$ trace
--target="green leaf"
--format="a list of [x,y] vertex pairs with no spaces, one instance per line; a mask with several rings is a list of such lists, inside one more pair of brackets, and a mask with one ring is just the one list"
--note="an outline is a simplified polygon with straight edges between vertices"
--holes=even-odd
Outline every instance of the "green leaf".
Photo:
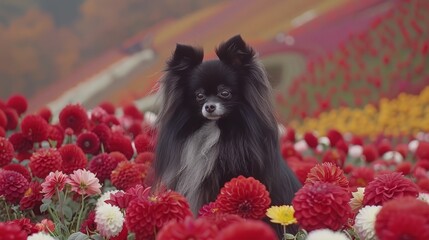
[[73,213],[72,209],[68,206],[63,206],[63,213],[66,219],[71,220],[72,220],[73,214]]
[[304,230],[300,230],[296,235],[296,240],[305,240],[306,238],[308,233]]
[[295,236],[291,234],[287,233],[285,235],[285,239],[288,240],[294,240],[295,238]]
[[96,240],[104,240],[104,238],[98,234],[94,234],[96,235],[91,235],[91,239]]
[[77,232],[72,234],[66,239],[69,240],[89,240],[90,238],[89,236],[81,232]]
[[41,204],[40,208],[40,212],[43,213],[47,211],[50,206],[51,202],[48,202]]

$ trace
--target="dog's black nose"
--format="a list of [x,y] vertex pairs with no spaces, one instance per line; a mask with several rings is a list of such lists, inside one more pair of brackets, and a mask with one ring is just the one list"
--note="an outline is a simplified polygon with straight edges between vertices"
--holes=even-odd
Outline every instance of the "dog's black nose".
[[205,110],[209,113],[213,113],[216,109],[216,106],[213,104],[208,104],[205,106]]

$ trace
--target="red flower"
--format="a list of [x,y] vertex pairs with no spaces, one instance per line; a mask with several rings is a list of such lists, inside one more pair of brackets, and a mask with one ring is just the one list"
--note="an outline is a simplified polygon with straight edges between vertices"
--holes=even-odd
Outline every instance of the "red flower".
[[364,144],[364,142],[362,138],[358,136],[353,136],[350,142],[351,145],[356,145],[363,146]]
[[416,157],[421,160],[429,160],[429,142],[419,141],[419,143],[415,153]]
[[214,225],[220,230],[224,229],[225,228],[234,223],[246,221],[249,221],[247,220],[246,220],[237,215],[233,214],[217,213],[212,213],[211,215],[207,215],[200,218],[202,218],[206,219]]
[[366,187],[368,184],[369,183],[374,180],[375,174],[374,170],[368,167],[358,167],[353,170],[350,175],[349,180],[350,187],[356,187],[354,188],[361,187]]
[[131,140],[126,137],[122,134],[118,133],[113,133],[107,142],[107,151],[110,152],[118,151],[124,154],[127,158],[127,159],[131,159],[134,154],[134,151],[132,145]]
[[150,164],[154,161],[155,157],[155,154],[152,152],[141,152],[143,153],[139,153],[134,160],[135,163],[146,164]]
[[98,105],[98,106],[105,110],[107,113],[112,115],[115,114],[115,107],[112,103],[108,102],[103,102]]
[[343,138],[342,134],[338,131],[334,129],[332,129],[328,131],[327,136],[330,141],[330,145],[333,146],[335,146],[336,145],[338,141],[343,140]]
[[19,118],[18,114],[15,109],[10,108],[7,108],[3,109],[3,111],[5,114],[7,118],[7,123],[6,130],[15,130],[17,127],[19,122]]
[[296,157],[300,159],[303,157],[295,150],[295,149],[293,144],[289,142],[286,142],[282,144],[281,148],[281,152],[283,159],[287,160],[288,158],[292,157]]
[[294,143],[296,141],[296,137],[295,130],[292,128],[287,128],[286,133],[283,138],[282,141],[283,143],[287,142]]
[[216,240],[277,240],[278,238],[276,234],[272,228],[267,224],[261,221],[251,220],[246,221],[234,223],[222,230],[219,234]]
[[6,200],[6,201],[10,203],[15,204],[19,203],[19,202],[24,195],[29,186],[29,184],[25,177],[18,173],[13,171],[4,170],[0,170],[0,196],[3,196]]
[[417,183],[418,186],[421,192],[429,193],[429,178],[425,178],[423,179],[419,179]]
[[218,212],[218,209],[215,202],[210,202],[210,203],[203,205],[199,211],[198,214],[199,218],[201,216],[209,216],[213,215]]
[[121,190],[126,190],[137,185],[143,185],[144,179],[146,175],[147,169],[144,165],[134,163],[127,161],[124,162],[120,162],[114,170],[112,171],[111,176],[112,185]]
[[84,233],[85,234],[89,234],[96,231],[96,228],[97,226],[95,222],[95,212],[93,209],[88,215],[86,219],[85,219],[81,225],[80,232]]
[[127,132],[129,133],[133,140],[136,136],[137,136],[143,132],[143,128],[140,120],[135,120],[137,121],[133,121],[129,127],[127,128]]
[[218,233],[218,229],[208,221],[202,218],[195,220],[191,217],[186,217],[184,221],[178,222],[173,220],[166,224],[161,230],[157,236],[157,240],[186,240],[190,239],[207,240],[212,240],[216,237]]
[[296,193],[292,203],[295,210],[295,217],[302,228],[308,231],[319,229],[326,228],[336,231],[342,228],[347,222],[351,214],[351,209],[349,203],[350,197],[347,191],[340,187],[331,183],[320,183],[312,185],[306,185]]
[[76,144],[82,149],[84,153],[95,155],[99,152],[100,146],[100,141],[98,137],[95,133],[91,132],[84,132],[79,135],[77,139]]
[[0,222],[0,239],[7,240],[25,240],[27,239],[27,235],[25,231],[23,231],[19,225],[15,223],[9,223],[11,222],[6,223],[4,222]]
[[5,128],[6,128],[7,124],[7,117],[5,113],[4,113],[2,109],[0,109],[0,127]]
[[50,123],[52,118],[52,113],[50,109],[46,107],[43,108],[38,111],[38,115],[42,117],[42,118],[46,120],[46,122]]
[[155,148],[154,143],[154,139],[153,139],[149,136],[146,134],[140,134],[135,138],[134,142],[137,153],[147,152],[151,152],[154,151]]
[[73,144],[68,144],[59,148],[59,151],[61,155],[62,161],[62,171],[66,174],[71,174],[74,170],[83,169],[86,167],[87,163],[87,159],[83,151],[77,146]]
[[48,135],[48,139],[53,142],[55,142],[50,145],[55,145],[56,148],[58,148],[62,146],[65,136],[64,130],[63,130],[61,126],[57,124],[58,125],[51,125],[49,126]]
[[2,167],[8,164],[12,161],[14,152],[14,149],[12,143],[9,142],[6,138],[2,137],[0,137],[0,167]]
[[340,140],[335,144],[335,148],[344,152],[345,155],[347,155],[349,150],[348,147],[348,146],[345,142],[344,140]]
[[265,186],[260,182],[252,177],[247,178],[241,176],[232,179],[223,186],[215,202],[219,209],[219,212],[224,213],[236,214],[244,218],[253,219],[260,219],[264,217],[267,209],[270,206],[271,200]]
[[308,146],[314,149],[315,148],[318,146],[318,140],[316,136],[312,133],[310,132],[308,132],[304,134],[304,139]]
[[403,198],[399,198],[385,203],[377,215],[375,225],[375,229],[378,239],[383,240],[407,239],[424,240],[429,239],[429,204],[411,197],[405,197]]
[[88,170],[94,173],[101,183],[103,183],[106,179],[110,179],[111,174],[113,170],[117,167],[118,163],[115,158],[106,153],[102,153],[92,158],[92,159],[89,164]]
[[31,141],[36,142],[40,142],[46,140],[47,140],[48,134],[48,130],[49,126],[47,122],[41,117],[37,115],[28,115],[22,120],[21,125],[21,129],[25,136],[26,135]]
[[29,166],[32,173],[36,177],[44,179],[49,173],[61,169],[62,163],[63,161],[61,155],[58,150],[52,148],[44,149],[46,148],[43,148],[39,149],[31,156]]
[[150,188],[146,188],[141,185],[137,185],[129,189],[125,191],[127,192],[119,191],[113,194],[110,194],[110,199],[106,200],[105,202],[123,209],[127,208],[131,201],[136,199],[139,198],[147,198],[150,191]]
[[400,173],[404,175],[407,175],[411,173],[412,163],[410,162],[403,162],[399,164],[396,167],[396,172]]
[[27,100],[24,96],[20,95],[12,95],[8,100],[5,106],[15,109],[18,114],[20,115],[24,113],[27,109],[28,108],[28,104]]
[[[111,134],[111,130],[106,124],[102,123],[100,124],[99,124],[92,129],[92,132],[96,134],[101,142],[102,144],[106,145],[106,144],[112,133]],[[106,147],[105,145],[104,147]]]
[[33,143],[27,136],[20,132],[19,132],[12,134],[9,138],[9,140],[12,144],[15,151],[20,153],[22,152],[26,152],[30,151],[33,147]]
[[330,162],[336,165],[341,168],[343,167],[346,157],[345,153],[336,149],[330,149],[326,151],[322,159],[322,161],[323,163]]
[[43,195],[41,192],[42,188],[40,183],[38,182],[31,182],[28,188],[23,197],[20,201],[19,205],[21,210],[26,210],[38,208],[42,203]]
[[418,197],[418,190],[415,184],[410,180],[406,178],[402,175],[395,172],[381,175],[377,177],[371,182],[368,185],[365,189],[365,193],[363,201],[363,205],[383,205],[383,203],[396,198],[405,196],[409,196]]
[[176,220],[179,221],[184,219],[189,216],[193,215],[186,200],[183,196],[173,191],[167,191],[156,195],[149,196],[145,198],[139,198],[131,202],[126,211],[126,215],[125,219],[127,227],[130,231],[135,233],[137,239],[154,239],[154,234],[160,230],[166,223],[172,220]]
[[318,183],[319,182],[331,183],[340,187],[347,191],[349,190],[349,183],[342,170],[338,167],[332,163],[327,162],[329,163],[324,163],[316,165],[315,167],[311,169],[307,177],[305,184],[309,184],[313,185]]
[[381,141],[378,145],[378,149],[377,149],[379,154],[381,155],[379,156],[382,156],[387,152],[392,150],[392,147],[389,141],[385,139]]
[[62,109],[59,115],[59,121],[61,125],[64,129],[70,128],[73,129],[73,130],[75,134],[79,134],[82,130],[86,128],[88,123],[88,116],[85,109],[79,104],[72,104],[68,105]]
[[365,161],[368,163],[370,163],[374,161],[379,157],[378,152],[376,147],[372,145],[367,145],[363,147],[363,153],[362,153],[365,158]]
[[20,164],[11,164],[4,166],[3,169],[6,170],[14,171],[23,175],[25,179],[29,182],[31,181],[31,175],[27,168]]
[[21,229],[27,233],[27,235],[30,235],[34,233],[37,233],[38,231],[37,227],[29,220],[31,219],[25,218],[20,218],[22,219],[17,219],[9,222],[12,223],[17,224]]
[[138,120],[143,120],[144,118],[143,114],[140,111],[134,104],[130,104],[123,107],[123,111],[124,115],[132,118]]

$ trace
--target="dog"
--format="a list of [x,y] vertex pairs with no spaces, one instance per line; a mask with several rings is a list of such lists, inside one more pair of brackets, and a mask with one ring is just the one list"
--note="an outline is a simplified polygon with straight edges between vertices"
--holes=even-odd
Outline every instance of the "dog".
[[162,185],[183,194],[187,199],[194,214],[205,204],[214,201],[225,183],[238,176],[253,177],[265,185],[270,194],[272,205],[291,204],[294,194],[301,186],[296,177],[281,157],[279,146],[278,127],[274,112],[272,100],[272,90],[263,67],[257,58],[254,50],[244,42],[241,36],[237,35],[220,44],[216,51],[218,59],[203,62],[203,50],[192,46],[178,44],[171,58],[166,65],[165,75],[160,79],[161,109],[158,116],[158,136],[154,168],[156,185]]

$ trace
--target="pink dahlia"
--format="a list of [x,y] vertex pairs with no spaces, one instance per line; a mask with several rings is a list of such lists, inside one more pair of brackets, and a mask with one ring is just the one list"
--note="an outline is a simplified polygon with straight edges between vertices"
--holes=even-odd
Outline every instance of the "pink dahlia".
[[18,204],[22,197],[23,197],[29,186],[29,182],[19,173],[12,171],[4,170],[0,169],[0,196],[3,196],[6,200],[8,202],[14,204]]
[[50,172],[49,174],[41,185],[42,188],[41,193],[43,193],[45,199],[50,199],[58,191],[62,191],[64,188],[67,181],[67,175],[59,171],[54,171],[56,172]]
[[28,104],[27,99],[23,96],[18,94],[10,97],[7,102],[6,105],[8,107],[15,109],[19,115],[23,114],[27,109],[28,108]]
[[41,117],[37,115],[28,115],[23,118],[23,119],[21,123],[21,129],[24,135],[26,135],[31,141],[36,142],[40,142],[46,140],[47,141],[49,124]]
[[43,148],[39,149],[31,156],[29,166],[34,177],[35,176],[41,178],[45,178],[49,173],[60,169],[63,161],[61,155],[58,150],[51,148],[45,149],[47,148]]
[[260,182],[252,177],[247,178],[240,176],[232,179],[224,185],[216,199],[216,205],[221,213],[225,213],[236,214],[244,218],[253,219],[260,219],[264,217],[267,209],[269,208],[271,201],[269,194],[265,186]]
[[191,239],[206,240],[210,240],[215,239],[218,233],[218,229],[208,221],[202,218],[195,220],[191,217],[186,217],[183,221],[177,222],[179,221],[171,221],[164,226],[161,230],[157,236],[157,240],[186,240]]
[[2,167],[8,164],[12,161],[14,153],[14,149],[12,144],[6,138],[2,137],[0,137],[0,167]]
[[83,132],[85,133],[81,133],[77,138],[76,144],[82,149],[84,153],[89,154],[95,155],[99,152],[100,146],[100,141],[98,137],[95,133],[91,132]]
[[100,191],[101,186],[98,179],[96,178],[95,174],[87,170],[77,169],[79,170],[75,170],[71,175],[70,173],[67,183],[71,185],[71,190],[81,195],[90,195],[88,196],[94,195],[101,194],[101,189]]
[[331,183],[319,183],[312,185],[306,185],[296,193],[292,203],[295,210],[295,217],[302,228],[308,231],[325,228],[328,228],[335,231],[341,229],[346,224],[351,214],[351,208],[349,204],[350,198],[349,193],[342,188]]
[[399,173],[393,172],[394,173],[384,174],[377,177],[371,182],[368,185],[365,189],[365,193],[363,201],[363,205],[382,205],[386,202],[393,199],[400,197],[407,196],[418,197],[418,189],[416,185],[410,180],[405,177]]
[[71,128],[74,132],[75,134],[79,134],[82,130],[87,128],[88,122],[88,117],[85,109],[79,104],[70,104],[68,105],[62,109],[59,115],[59,121],[61,125],[64,129]]
[[322,182],[331,183],[339,186],[344,189],[344,190],[349,191],[349,183],[343,172],[339,167],[332,163],[328,162],[326,163],[319,164],[312,168],[307,176],[307,180],[306,180],[305,184],[315,184],[318,182]]
[[73,172],[74,170],[81,169],[85,168],[87,164],[87,159],[83,151],[76,145],[72,144],[69,144],[62,146],[58,149],[61,155],[62,161],[62,171],[64,171],[64,173],[69,174]]
[[246,220],[248,221],[238,222],[234,223],[220,231],[216,239],[217,240],[273,240],[277,240],[278,238],[276,234],[272,228],[267,224],[261,221],[251,220]]

